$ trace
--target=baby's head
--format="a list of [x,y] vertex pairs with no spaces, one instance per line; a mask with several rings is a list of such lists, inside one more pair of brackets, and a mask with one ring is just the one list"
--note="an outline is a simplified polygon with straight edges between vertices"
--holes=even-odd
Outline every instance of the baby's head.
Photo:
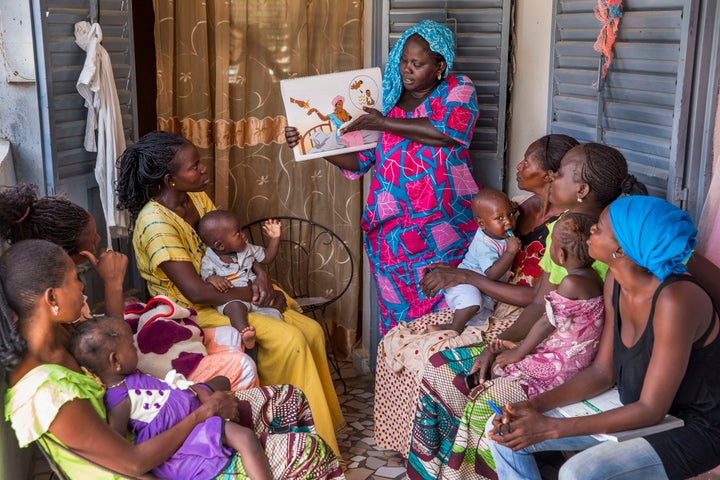
[[133,343],[133,335],[129,325],[123,320],[115,317],[105,316],[92,318],[79,324],[75,328],[70,341],[70,351],[80,365],[86,368],[98,376],[107,384],[109,376],[125,376],[135,372],[138,361],[137,351]]
[[590,229],[597,221],[597,217],[579,213],[564,213],[556,223],[553,229],[550,253],[553,262],[559,265],[563,265],[570,261],[580,267],[588,267],[595,261],[589,254],[589,247],[587,242],[590,236]]
[[238,252],[244,251],[247,245],[247,240],[244,233],[239,218],[232,212],[225,210],[216,210],[208,213],[202,217],[198,225],[198,234],[207,247],[219,254]]
[[508,230],[512,231],[515,227],[516,223],[516,206],[512,203],[507,195],[499,190],[488,188],[484,188],[473,197],[472,204],[472,212],[479,226],[484,232],[492,237],[501,239],[509,237]]

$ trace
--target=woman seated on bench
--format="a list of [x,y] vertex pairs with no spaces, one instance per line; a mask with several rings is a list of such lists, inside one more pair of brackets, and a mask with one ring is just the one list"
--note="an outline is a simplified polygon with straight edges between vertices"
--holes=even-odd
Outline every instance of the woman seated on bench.
[[[82,285],[73,262],[60,246],[43,240],[26,240],[13,245],[0,259],[0,362],[8,374],[10,388],[6,394],[5,415],[11,422],[21,447],[38,440],[62,470],[72,478],[110,479],[141,476],[170,457],[200,422],[215,416],[248,425],[256,416],[257,404],[241,409],[239,400],[225,392],[213,392],[201,406],[172,428],[138,445],[133,445],[106,424],[103,402],[104,387],[90,376],[85,375],[64,345],[61,325],[76,321],[83,305]],[[271,462],[274,478],[312,479],[344,478],[337,459],[326,443],[316,435],[309,433],[266,433],[265,451]],[[290,405],[279,405],[272,408],[283,415],[277,419],[276,431],[312,431],[312,421],[302,421],[308,410],[306,403],[299,402],[291,411]],[[260,392],[265,402],[274,402],[296,391],[291,387],[281,395],[270,387]],[[232,456],[222,473],[227,478],[248,478],[237,472],[237,456]]]
[[[684,273],[696,242],[696,230],[689,215],[664,200],[651,197],[635,196],[617,200],[604,210],[589,240],[591,256],[608,264],[610,271],[605,282],[606,322],[597,356],[591,366],[563,385],[524,402],[505,406],[502,416],[495,416],[487,427],[498,475],[502,479],[539,479],[540,475],[532,453],[549,450],[582,450],[563,465],[559,477],[591,479],[623,478],[632,472],[633,478],[688,478],[708,471],[720,463],[720,377],[716,374],[720,355],[720,322],[711,297],[693,277]],[[610,388],[616,382],[624,406],[601,414],[578,418],[563,419],[546,416],[542,412],[591,397]],[[600,442],[590,435],[634,429],[658,423],[669,413],[684,420],[683,427],[621,442]]]

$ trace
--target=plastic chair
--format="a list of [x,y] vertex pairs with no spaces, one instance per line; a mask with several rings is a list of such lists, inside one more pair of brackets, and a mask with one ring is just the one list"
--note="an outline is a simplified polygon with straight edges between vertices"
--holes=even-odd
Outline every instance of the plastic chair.
[[[342,376],[327,320],[325,316],[327,308],[343,296],[349,287],[354,275],[354,262],[349,248],[341,238],[327,227],[306,219],[287,216],[272,217],[282,222],[282,232],[279,251],[275,260],[268,268],[271,278],[293,298],[297,301],[304,314],[312,315],[323,327],[328,345],[328,358],[345,390],[346,384]],[[265,247],[269,241],[262,229],[262,224],[269,218],[262,218],[249,223],[243,228],[250,243]]]

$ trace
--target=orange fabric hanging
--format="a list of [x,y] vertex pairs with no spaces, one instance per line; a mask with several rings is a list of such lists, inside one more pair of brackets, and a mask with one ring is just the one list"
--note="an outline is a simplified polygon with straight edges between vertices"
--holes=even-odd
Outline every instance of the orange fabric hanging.
[[612,48],[615,42],[620,20],[623,14],[622,0],[598,0],[598,4],[594,9],[595,16],[602,24],[598,37],[593,47],[595,51],[601,53],[606,59],[602,66],[601,78],[605,78],[608,68],[612,61],[613,55]]

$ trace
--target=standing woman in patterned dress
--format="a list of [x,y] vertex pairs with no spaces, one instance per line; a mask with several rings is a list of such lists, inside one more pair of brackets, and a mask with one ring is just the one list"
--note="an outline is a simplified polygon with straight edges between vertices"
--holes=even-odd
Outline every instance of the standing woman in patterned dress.
[[[400,321],[409,321],[445,306],[441,295],[430,298],[423,295],[418,285],[427,266],[438,261],[458,265],[477,227],[469,204],[478,187],[471,174],[469,148],[478,113],[475,88],[470,78],[461,74],[450,74],[454,58],[454,36],[448,28],[433,21],[424,20],[404,32],[389,54],[383,81],[383,112],[365,106],[366,113],[343,129],[342,133],[361,130],[382,131],[381,139],[375,149],[330,156],[326,160],[342,169],[347,178],[356,179],[375,167],[361,224],[365,235],[365,245],[378,292],[381,336]],[[286,127],[285,136],[290,147],[297,145],[300,138],[296,127]]]

